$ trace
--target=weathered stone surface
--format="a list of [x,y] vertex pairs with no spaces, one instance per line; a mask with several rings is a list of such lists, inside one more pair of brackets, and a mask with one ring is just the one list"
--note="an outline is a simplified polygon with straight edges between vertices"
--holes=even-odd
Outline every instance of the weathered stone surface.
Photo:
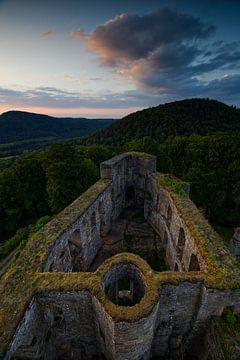
[[[231,307],[235,313],[240,313],[240,275],[234,259],[219,241],[217,251],[213,253],[213,242],[216,236],[206,222],[199,216],[200,225],[187,217],[191,211],[198,215],[197,211],[186,194],[186,185],[183,183],[183,194],[179,199],[188,205],[185,212],[180,211],[177,195],[173,195],[171,188],[160,184],[156,171],[156,158],[145,154],[128,153],[116,157],[101,164],[102,181],[90,195],[87,202],[82,202],[80,197],[77,202],[80,206],[79,215],[73,204],[65,210],[67,217],[65,229],[58,232],[52,243],[47,242],[50,247],[42,265],[38,264],[31,275],[29,267],[26,271],[32,282],[32,299],[20,322],[12,327],[15,331],[3,358],[9,360],[15,357],[22,359],[78,359],[145,360],[153,358],[172,359],[223,359],[221,345],[212,322],[212,316],[220,316],[226,307]],[[140,254],[151,265],[150,261],[158,252],[164,253],[168,271],[155,272],[138,256],[128,253],[115,255],[124,251]],[[5,294],[3,289],[7,281],[11,282],[12,278],[6,276],[0,288],[0,294],[8,296],[10,291],[8,286]],[[6,307],[0,309],[1,337],[4,329],[1,319],[7,319]],[[30,259],[25,250],[24,264],[31,264]],[[163,183],[173,182],[172,178],[163,177]],[[54,233],[54,221],[47,226]],[[37,257],[41,257],[41,253],[38,249]],[[74,218],[70,215],[74,209]]]
[[240,227],[237,227],[234,232],[234,234],[231,240],[230,241],[230,248],[232,252],[237,258],[239,261],[240,259]]

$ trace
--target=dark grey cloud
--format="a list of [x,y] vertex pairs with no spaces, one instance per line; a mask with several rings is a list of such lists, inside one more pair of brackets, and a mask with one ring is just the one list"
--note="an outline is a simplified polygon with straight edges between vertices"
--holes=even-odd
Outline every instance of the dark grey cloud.
[[215,32],[215,27],[209,24],[205,24],[195,17],[175,12],[166,7],[145,16],[123,14],[116,17],[102,25],[98,26],[95,30],[90,33],[87,39],[89,45],[97,51],[105,63],[115,64],[120,61],[133,60],[138,60],[149,56],[160,47],[167,44],[185,41],[194,41],[207,38]]
[[[204,86],[205,85],[201,85],[201,92],[202,96],[208,95],[207,96],[207,97],[212,98],[216,98],[221,101],[228,102],[226,103],[237,105],[239,106],[240,102],[239,100],[240,98],[240,74],[237,74],[233,75],[227,75],[223,77],[220,79],[213,80]],[[200,88],[199,91],[200,93]]]
[[166,101],[173,100],[196,97],[218,99],[216,100],[222,101],[230,105],[237,105],[239,108],[240,100],[240,74],[235,74],[233,75],[226,75],[218,79],[212,80],[208,82],[200,81],[197,79],[192,79],[180,82],[176,82],[176,86],[174,87],[172,86],[172,82],[166,82],[163,94]]
[[[123,75],[131,78],[136,84],[138,88],[159,95],[163,98],[169,97],[196,96],[201,96],[205,92],[210,93],[215,98],[220,95],[217,86],[226,87],[226,100],[229,100],[227,93],[238,90],[233,86],[237,81],[237,75],[240,70],[240,42],[225,43],[221,40],[214,40],[214,35],[217,30],[214,25],[205,23],[196,17],[176,12],[165,7],[156,12],[143,16],[125,14],[118,16],[99,26],[88,35],[87,41],[90,46],[98,55],[101,62],[112,67]],[[215,75],[216,82],[207,83],[206,78],[214,78]],[[223,77],[227,73],[236,74],[233,78]]]

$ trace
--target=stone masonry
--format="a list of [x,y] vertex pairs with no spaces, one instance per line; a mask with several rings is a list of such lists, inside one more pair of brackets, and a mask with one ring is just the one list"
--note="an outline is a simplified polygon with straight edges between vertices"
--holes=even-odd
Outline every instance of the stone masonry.
[[[212,319],[221,315],[225,308],[230,307],[234,313],[240,313],[240,274],[237,261],[189,198],[189,187],[172,176],[156,173],[156,157],[141,153],[125,153],[101,164],[101,180],[93,186],[36,234],[0,281],[0,295],[3,300],[0,309],[0,334],[1,358],[5,360],[15,359],[84,359],[131,360],[164,359],[190,359],[201,360],[216,359],[216,351],[222,360],[224,356]],[[129,232],[125,232],[126,220],[121,218],[124,211],[132,214],[133,219],[138,210],[152,230],[146,230],[146,234],[155,234],[151,243],[158,250],[163,247],[167,271],[156,271],[141,257],[133,252],[121,252],[120,241],[130,241]],[[148,247],[148,239],[143,237],[141,241],[141,248]],[[116,252],[108,251],[110,239]]]

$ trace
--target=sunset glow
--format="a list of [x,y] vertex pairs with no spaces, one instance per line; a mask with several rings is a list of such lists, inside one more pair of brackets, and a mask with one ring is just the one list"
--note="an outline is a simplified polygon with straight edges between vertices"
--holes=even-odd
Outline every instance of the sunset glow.
[[239,106],[240,78],[239,60],[240,60],[239,24],[240,2],[233,0],[206,0],[195,2],[188,0],[178,1],[152,0],[148,2],[140,2],[136,0],[118,2],[110,0],[98,1],[92,0],[87,4],[83,1],[32,1],[0,0],[0,41],[1,47],[0,70],[0,112],[15,109],[45,113],[58,116],[121,117],[135,110],[179,99],[194,97],[208,97]]

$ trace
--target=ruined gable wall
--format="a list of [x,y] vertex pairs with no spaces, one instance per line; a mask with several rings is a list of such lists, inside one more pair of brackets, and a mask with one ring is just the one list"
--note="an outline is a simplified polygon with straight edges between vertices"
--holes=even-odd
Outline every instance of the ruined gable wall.
[[[118,217],[125,207],[125,194],[128,187],[133,186],[136,191],[136,201],[140,202],[144,200],[144,192],[146,184],[147,176],[150,170],[155,169],[156,161],[154,157],[144,156],[140,158],[130,155],[120,155],[101,164],[101,178],[112,180],[111,184],[94,200],[80,217],[72,223],[56,241],[47,260],[44,271],[61,271],[65,272],[78,271],[87,271],[97,254],[102,245],[101,236],[105,234],[109,231],[112,222]],[[82,265],[78,270],[74,269],[74,253],[81,252],[81,258],[78,262]],[[79,239],[71,240],[72,234],[78,231],[77,235]]]

